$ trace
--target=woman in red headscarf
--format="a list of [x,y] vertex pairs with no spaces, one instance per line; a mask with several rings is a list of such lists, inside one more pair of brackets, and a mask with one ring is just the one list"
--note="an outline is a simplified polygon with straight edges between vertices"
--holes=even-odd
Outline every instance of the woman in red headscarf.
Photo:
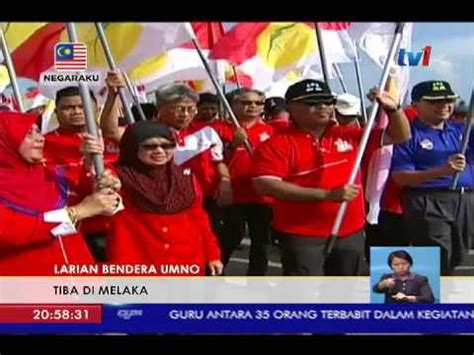
[[111,214],[116,208],[118,195],[110,190],[103,190],[94,193],[75,206],[67,207],[67,184],[60,170],[45,168],[43,155],[44,139],[36,123],[39,116],[12,112],[1,112],[0,117],[0,275],[54,275],[54,265],[94,263],[94,262],[81,235],[76,232],[75,223],[83,219],[100,214]]
[[[173,150],[176,145],[175,139],[168,126],[150,121],[140,121],[127,128],[121,140],[119,160],[114,167],[122,186],[120,193],[125,207],[124,211],[111,217],[109,234],[106,247],[108,262],[120,264],[143,264],[154,265],[159,274],[188,275],[206,275],[206,267],[211,275],[221,275],[223,266],[220,260],[220,250],[216,238],[211,229],[208,217],[202,207],[202,197],[191,171],[173,163]],[[90,153],[101,153],[100,144],[90,136],[87,136],[83,150]]]

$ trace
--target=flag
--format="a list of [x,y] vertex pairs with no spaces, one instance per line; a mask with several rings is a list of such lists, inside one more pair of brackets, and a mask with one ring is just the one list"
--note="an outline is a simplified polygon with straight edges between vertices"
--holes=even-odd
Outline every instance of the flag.
[[[383,67],[391,45],[394,34],[396,23],[390,22],[386,23],[372,22],[366,23],[358,23],[348,29],[348,33],[362,50],[381,68]],[[400,103],[402,103],[407,94],[409,85],[410,66],[400,67],[393,60],[392,66],[398,73],[396,74],[398,85],[401,87],[398,94]],[[400,48],[404,48],[410,51],[413,31],[413,23],[407,22],[404,28]]]
[[[316,39],[316,35],[313,23],[294,22],[263,22],[259,23],[239,23],[217,42],[211,53],[211,59],[225,59],[234,65],[241,71],[252,78],[254,88],[265,91],[269,89],[273,84],[284,78],[287,73],[293,70],[309,67],[314,71],[321,71],[320,57]],[[341,43],[341,37],[336,34],[344,31],[351,23],[321,23],[323,40],[328,43],[326,53],[326,58],[329,64],[335,62],[350,61],[351,56],[350,49],[351,43]]]
[[[163,53],[184,43],[191,40],[193,35],[188,23],[163,22],[161,23],[104,23],[104,30],[117,65],[121,69],[125,71],[136,80],[143,79],[134,72],[136,68],[156,57],[158,53]],[[42,73],[54,70],[54,46],[59,42],[70,42],[64,23],[30,24],[12,24],[6,30],[6,36],[9,43],[13,43],[11,50],[13,59],[18,76],[25,77],[38,81]],[[77,23],[76,28],[78,36],[78,40],[87,46],[87,70],[93,72],[100,72],[105,77],[105,73],[108,69],[107,62],[94,25],[90,23]],[[54,97],[55,92],[61,87],[43,86],[39,88],[47,97]],[[156,65],[149,67],[142,67],[138,74],[148,76],[153,74],[158,69],[156,63],[151,63]],[[167,63],[159,63],[158,67]]]
[[267,98],[268,97],[284,97],[287,90],[289,86],[297,82],[307,78],[312,77],[310,68],[303,68],[301,69],[295,69],[287,73],[283,78],[276,82],[271,85],[268,89],[264,91]]
[[58,43],[55,47],[55,57],[54,66],[55,70],[60,71],[83,71],[87,69],[87,48],[85,44],[81,43]]
[[5,36],[12,58],[17,76],[31,79],[38,82],[41,73],[54,65],[54,47],[59,41],[60,34],[65,30],[65,23],[7,23],[4,28]]
[[[396,23],[388,23],[369,22],[365,23],[356,23],[348,29],[347,33],[358,46],[381,68],[383,68],[393,40]],[[393,151],[393,145],[382,147],[375,151],[371,157],[367,157],[368,161],[367,166],[367,177],[365,187],[365,198],[369,205],[367,220],[369,224],[377,224],[380,210],[380,201],[390,173],[391,160]],[[393,58],[391,64],[390,75],[386,89],[394,97],[397,102],[402,103],[408,92],[409,78],[409,67],[399,67],[395,62],[395,58]],[[413,23],[406,23],[403,32],[400,48],[411,49],[411,44],[413,29]],[[388,117],[381,109],[377,123],[377,127],[385,129],[388,124]]]
[[146,90],[144,85],[134,85],[133,88],[134,94],[140,103],[146,103],[147,101]]
[[48,106],[51,100],[46,97],[40,93],[38,87],[31,87],[26,90],[26,92],[22,97],[22,101],[24,108],[25,112],[29,111],[42,106]]
[[[366,200],[369,206],[367,216],[367,220],[369,224],[377,224],[380,211],[380,201],[388,179],[390,175],[391,162],[393,151],[393,145],[386,145],[376,150],[371,157],[367,157],[369,160],[367,171],[367,177],[364,191]],[[387,83],[386,89],[396,100],[400,98],[401,94],[400,83],[400,74],[397,70],[392,70]],[[378,120],[376,126],[378,128],[385,129],[388,125],[388,118],[385,112],[380,109]]]
[[0,106],[2,106],[2,111],[4,108],[8,108],[9,111],[18,111],[18,107],[17,102],[13,96],[8,96],[4,94],[6,93],[1,93],[0,96]]
[[[161,85],[172,82],[189,82],[192,87],[196,87],[198,92],[209,91],[216,92],[210,80],[202,62],[192,42],[189,41],[158,56],[152,58],[136,68],[130,74],[130,79],[135,82],[145,85],[147,92],[154,91]],[[224,35],[224,29],[221,22],[192,22],[191,25],[197,39],[203,51],[204,56],[208,57],[210,51],[218,40]],[[210,66],[215,69],[213,74],[217,76],[218,81],[223,81],[219,72],[217,61],[210,61]]]
[[59,128],[59,124],[55,111],[56,106],[55,105],[55,100],[49,100],[49,101],[43,114],[42,115],[41,130],[42,134],[46,134],[55,130]]
[[7,67],[3,65],[0,65],[0,95],[10,83],[10,80],[8,72]]

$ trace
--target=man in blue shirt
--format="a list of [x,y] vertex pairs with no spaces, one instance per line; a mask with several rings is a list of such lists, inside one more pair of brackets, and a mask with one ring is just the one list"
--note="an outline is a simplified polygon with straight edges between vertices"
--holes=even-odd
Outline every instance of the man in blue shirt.
[[[419,116],[411,123],[412,139],[394,147],[392,162],[392,178],[404,188],[402,199],[404,218],[407,226],[411,244],[415,246],[439,246],[441,251],[441,274],[446,275],[451,274],[455,266],[459,265],[467,254],[471,236],[474,230],[474,195],[472,191],[474,187],[474,131],[471,132],[468,148],[465,155],[459,153],[465,125],[449,120],[454,111],[454,106],[457,96],[446,81],[428,81],[417,84],[412,91],[412,100]],[[456,190],[450,190],[456,172],[461,172]]]

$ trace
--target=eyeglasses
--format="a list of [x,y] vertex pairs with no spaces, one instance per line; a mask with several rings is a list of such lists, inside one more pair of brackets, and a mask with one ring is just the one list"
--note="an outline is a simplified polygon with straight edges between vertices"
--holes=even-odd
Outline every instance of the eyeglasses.
[[248,106],[254,104],[258,106],[262,106],[264,105],[264,101],[260,101],[244,100],[239,100],[237,101],[243,105]]
[[175,148],[177,144],[173,143],[164,143],[160,144],[154,143],[150,143],[148,144],[143,144],[139,146],[142,149],[146,151],[154,151],[158,148],[162,148],[164,150],[171,150]]
[[180,107],[175,107],[170,109],[176,114],[188,114],[193,115],[197,113],[197,108],[193,106],[188,107],[178,106]]
[[301,101],[300,103],[306,106],[310,107],[314,107],[324,105],[328,106],[333,105],[335,105],[337,101],[336,99],[332,99],[330,100],[312,101]]

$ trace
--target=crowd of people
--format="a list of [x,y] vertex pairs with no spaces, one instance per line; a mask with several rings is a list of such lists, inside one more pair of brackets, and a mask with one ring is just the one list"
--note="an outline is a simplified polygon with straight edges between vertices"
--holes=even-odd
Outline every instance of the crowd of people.
[[[388,117],[388,127],[372,129],[364,155],[366,161],[382,146],[393,145],[391,172],[383,194],[377,229],[367,230],[365,193],[368,164],[363,163],[354,184],[348,183],[364,130],[359,99],[349,94],[335,95],[325,82],[309,79],[290,85],[284,97],[265,98],[264,92],[240,87],[227,96],[238,123],[234,124],[223,111],[219,97],[209,93],[199,94],[182,84],[165,85],[156,92],[156,105],[143,104],[146,120],[141,122],[136,106],[132,109],[136,122],[127,124],[122,117],[118,89],[124,86],[120,72],[110,72],[106,81],[109,93],[101,112],[91,92],[93,109],[101,134],[97,137],[88,133],[82,100],[78,88],[72,86],[59,90],[56,95],[56,112],[59,128],[42,136],[40,128],[41,115],[0,111],[0,273],[4,275],[29,274],[52,274],[54,264],[87,264],[94,263],[199,265],[199,275],[224,275],[230,259],[246,235],[251,239],[247,276],[263,276],[267,273],[269,249],[274,243],[280,250],[283,276],[367,275],[370,246],[435,246],[440,248],[442,275],[449,275],[462,262],[474,238],[474,137],[472,132],[466,153],[459,154],[467,113],[454,110],[458,97],[445,80],[418,83],[411,92],[412,105],[403,109],[386,90],[372,89],[368,95]],[[333,252],[325,260],[324,249],[342,201],[348,204]],[[95,174],[93,155],[102,157],[105,167],[104,174]],[[457,187],[451,187],[455,174],[460,174]]]

